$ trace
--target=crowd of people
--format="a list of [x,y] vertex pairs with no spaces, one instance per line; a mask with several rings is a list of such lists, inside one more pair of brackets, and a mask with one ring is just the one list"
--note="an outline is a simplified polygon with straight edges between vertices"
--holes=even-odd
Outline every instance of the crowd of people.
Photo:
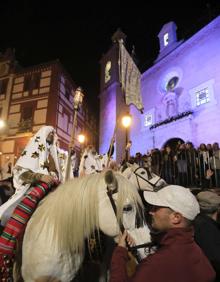
[[220,152],[219,145],[216,141],[213,145],[209,144],[202,144],[196,149],[191,142],[178,144],[175,149],[168,145],[160,150],[156,148],[151,150],[149,153],[141,155],[138,151],[135,156],[131,156],[129,160],[131,162],[135,162],[141,166],[147,166],[151,171],[165,179],[168,184],[175,184],[187,187],[198,187],[205,188],[220,187]]
[[[110,276],[110,282],[124,281],[131,281],[136,282],[148,280],[153,282],[162,281],[186,281],[190,282],[199,281],[220,281],[220,234],[219,223],[220,197],[215,192],[205,191],[209,188],[213,188],[220,187],[220,151],[219,146],[216,142],[212,145],[201,144],[196,150],[191,142],[184,144],[178,144],[175,150],[168,146],[161,150],[155,149],[145,155],[138,152],[134,157],[129,157],[129,153],[132,142],[125,149],[125,158],[120,165],[114,164],[114,168],[119,169],[123,166],[125,162],[136,163],[140,166],[146,167],[152,172],[164,178],[169,185],[161,190],[157,195],[153,196],[152,192],[144,192],[145,201],[151,205],[150,212],[155,232],[160,234],[157,239],[159,247],[155,254],[148,256],[139,263],[136,270],[131,277],[128,277],[127,264],[129,257],[126,249],[129,244],[136,244],[127,231],[121,237],[112,257]],[[85,159],[80,162],[83,163],[86,174],[99,172],[100,157],[93,147],[92,159],[93,165],[90,167],[89,163],[84,160],[90,157],[88,153],[84,154]],[[199,193],[197,198],[186,187],[199,187],[204,191]],[[106,163],[103,163],[101,170],[106,167]]]
[[[157,192],[144,192],[144,200],[152,219],[152,236],[157,234],[156,238],[158,249],[140,262],[130,278],[126,269],[128,258],[127,247],[136,244],[127,230],[121,235],[112,257],[110,276],[110,282],[124,282],[129,281],[136,282],[148,280],[152,282],[163,281],[205,282],[220,281],[220,233],[218,219],[220,208],[220,198],[215,191],[207,191],[208,188],[220,187],[220,151],[218,143],[211,145],[202,144],[196,150],[192,143],[180,144],[174,149],[167,145],[163,150],[155,149],[144,155],[138,152],[134,157],[129,157],[129,152],[132,142],[130,142],[130,146],[126,147],[126,161],[146,167],[152,172],[159,175],[166,180],[168,185]],[[61,183],[66,181],[67,153],[60,148],[54,128],[50,126],[43,126],[29,142],[12,170],[15,193],[6,203],[0,206],[0,214],[1,224],[5,227],[0,238],[0,254],[14,254],[14,243],[20,231],[21,233],[38,203],[49,191]],[[82,155],[79,167],[79,177],[99,172],[108,167],[117,170],[124,164],[125,160],[119,165],[111,159],[114,152],[113,139],[109,150],[103,155],[99,155],[93,146],[89,145],[85,150]],[[73,173],[77,155],[72,150],[71,157],[71,177],[74,177]],[[201,187],[203,191],[195,197],[190,190],[184,187]],[[7,273],[4,269],[4,259],[0,264],[2,273]],[[28,215],[23,213],[21,217],[21,210],[28,209]],[[10,227],[16,225],[16,232]],[[31,206],[27,203],[27,199],[31,201]],[[17,214],[21,219],[18,223]]]

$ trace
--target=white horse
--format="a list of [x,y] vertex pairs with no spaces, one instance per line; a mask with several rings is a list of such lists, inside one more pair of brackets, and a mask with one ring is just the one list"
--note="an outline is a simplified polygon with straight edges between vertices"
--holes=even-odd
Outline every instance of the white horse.
[[135,185],[136,188],[140,191],[140,190],[144,191],[148,190],[149,191],[156,191],[167,185],[167,184],[164,179],[163,179],[159,176],[149,171],[149,169],[144,167],[140,167],[139,165],[135,163],[133,164],[127,163],[125,168],[121,170],[122,175],[128,179],[131,183]]
[[[135,228],[137,215],[142,216],[142,203],[137,191],[129,181],[120,174],[109,171],[100,174],[93,175],[71,180],[61,185],[54,191],[49,194],[40,204],[29,221],[24,236],[22,251],[22,274],[24,281],[31,282],[56,281],[69,282],[74,278],[83,260],[85,245],[85,239],[94,234],[95,230],[101,230],[104,234],[116,238],[120,231],[120,222],[127,228],[126,224],[129,223],[129,229]],[[145,241],[150,241],[149,231],[146,231]]]
[[[126,163],[126,164],[121,171],[122,175],[130,181],[133,184],[135,189],[139,192],[142,198],[142,201],[145,201],[143,195],[143,191],[154,191],[158,190],[168,184],[159,176],[155,174],[150,172],[147,168],[141,167],[135,163],[134,164]],[[144,223],[143,227],[139,228],[133,228],[134,224],[133,220],[134,220],[132,213],[127,212],[124,218],[124,224],[126,228],[135,240],[136,244],[137,251],[136,252],[137,258],[142,259],[152,252],[156,249],[151,245],[150,231],[147,223]],[[102,274],[104,276],[100,276],[99,282],[107,281],[108,280],[105,272],[107,271],[105,263],[104,266],[103,264],[104,270]]]

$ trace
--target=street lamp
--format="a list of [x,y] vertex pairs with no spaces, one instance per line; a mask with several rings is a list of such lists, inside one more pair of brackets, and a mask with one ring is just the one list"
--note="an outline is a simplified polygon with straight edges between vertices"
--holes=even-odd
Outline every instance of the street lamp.
[[84,134],[79,134],[78,136],[78,140],[80,144],[80,159],[82,155],[84,150],[85,139],[86,139]]
[[80,106],[82,105],[83,99],[84,96],[83,91],[81,87],[78,87],[75,91],[73,102],[74,102],[74,109],[78,111]]
[[131,115],[128,112],[126,115],[122,117],[122,124],[125,128],[126,134],[125,138],[126,137],[125,141],[126,147],[125,151],[126,155],[125,156],[125,160],[128,161],[128,152],[130,148],[129,146],[128,148],[128,128],[130,127],[132,119]]
[[125,128],[126,128],[130,127],[131,123],[131,116],[128,112],[126,115],[122,117],[122,123]]
[[72,131],[71,132],[71,137],[68,151],[68,155],[66,169],[65,180],[68,180],[70,177],[71,158],[71,154],[72,150],[74,147],[74,137],[77,120],[77,114],[81,105],[82,105],[84,95],[83,91],[81,87],[78,87],[75,91],[73,101],[74,114]]
[[6,125],[5,121],[1,119],[0,120],[0,129],[4,128]]
[[80,144],[84,144],[85,140],[85,135],[81,134],[78,135],[78,140]]

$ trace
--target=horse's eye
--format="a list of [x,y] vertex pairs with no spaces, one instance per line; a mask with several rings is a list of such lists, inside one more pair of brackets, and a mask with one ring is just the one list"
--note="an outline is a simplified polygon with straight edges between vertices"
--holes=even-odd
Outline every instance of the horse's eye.
[[141,171],[142,176],[144,173],[145,175],[145,171]]
[[123,212],[128,212],[132,210],[132,206],[130,205],[128,205],[123,208]]

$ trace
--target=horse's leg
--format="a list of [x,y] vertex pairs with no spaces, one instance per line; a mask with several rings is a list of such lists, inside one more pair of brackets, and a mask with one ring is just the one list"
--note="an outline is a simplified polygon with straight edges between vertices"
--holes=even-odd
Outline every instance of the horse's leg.
[[101,264],[100,267],[100,273],[99,282],[107,282],[108,281],[107,278],[107,272],[108,270],[106,265],[105,264]]
[[[17,244],[17,248],[16,253],[15,260],[13,268],[13,274],[14,282],[24,282],[24,281],[21,274],[22,258],[22,241],[24,240],[18,240]],[[60,280],[54,277],[50,276],[45,276],[38,278],[34,281],[37,282],[61,282]]]

